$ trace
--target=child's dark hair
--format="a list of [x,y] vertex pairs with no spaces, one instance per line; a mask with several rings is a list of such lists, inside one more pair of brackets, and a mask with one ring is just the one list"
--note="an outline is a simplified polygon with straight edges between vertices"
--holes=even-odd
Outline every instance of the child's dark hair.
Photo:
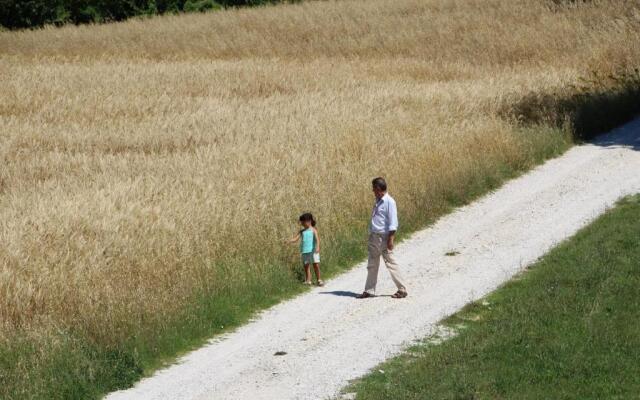
[[311,226],[315,227],[316,226],[316,222],[314,219],[312,214],[310,213],[304,213],[299,217],[299,221],[302,222],[310,221],[311,222]]

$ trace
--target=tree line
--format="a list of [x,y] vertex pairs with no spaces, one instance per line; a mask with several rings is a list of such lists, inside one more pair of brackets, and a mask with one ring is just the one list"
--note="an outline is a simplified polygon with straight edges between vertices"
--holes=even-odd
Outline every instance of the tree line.
[[0,0],[0,25],[7,29],[15,29],[39,27],[48,24],[62,25],[68,23],[76,24],[121,21],[133,16],[172,13],[204,11],[229,7],[250,6],[281,2],[283,0]]

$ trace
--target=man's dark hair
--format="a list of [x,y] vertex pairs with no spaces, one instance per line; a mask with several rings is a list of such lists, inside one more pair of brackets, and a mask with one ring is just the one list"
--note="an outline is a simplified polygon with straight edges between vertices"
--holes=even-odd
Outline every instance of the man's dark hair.
[[380,190],[385,191],[387,190],[387,184],[383,177],[378,177],[372,180],[372,186]]

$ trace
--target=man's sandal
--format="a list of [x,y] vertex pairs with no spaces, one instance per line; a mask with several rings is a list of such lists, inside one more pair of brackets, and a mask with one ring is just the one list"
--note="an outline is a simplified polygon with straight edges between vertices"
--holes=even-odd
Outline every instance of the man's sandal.
[[359,295],[355,297],[358,299],[363,299],[367,298],[374,297],[373,295],[367,292],[364,292]]
[[390,297],[393,297],[391,298],[399,299],[407,297],[408,293],[405,291],[398,291]]

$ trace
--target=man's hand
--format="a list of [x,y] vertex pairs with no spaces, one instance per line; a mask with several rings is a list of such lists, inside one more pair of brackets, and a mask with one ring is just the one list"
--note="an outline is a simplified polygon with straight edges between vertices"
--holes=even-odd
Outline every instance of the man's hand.
[[390,251],[392,251],[394,247],[394,245],[395,231],[391,231],[387,239],[387,249]]

